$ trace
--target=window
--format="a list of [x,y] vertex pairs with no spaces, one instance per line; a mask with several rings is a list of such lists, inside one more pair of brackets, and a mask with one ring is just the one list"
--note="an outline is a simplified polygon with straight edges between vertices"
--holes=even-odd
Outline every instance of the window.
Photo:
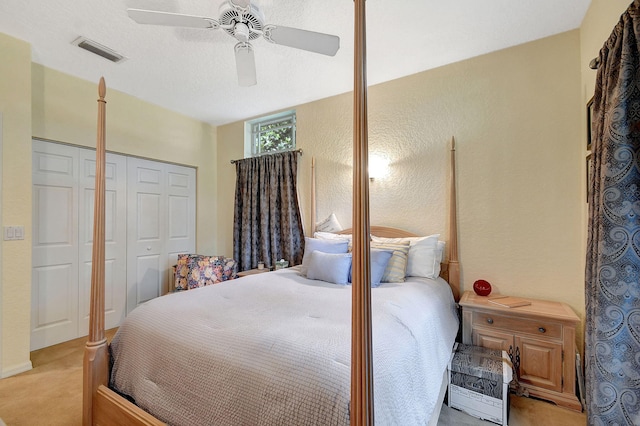
[[296,116],[295,111],[289,111],[265,117],[246,122],[245,156],[254,156],[291,150],[295,149],[296,145]]

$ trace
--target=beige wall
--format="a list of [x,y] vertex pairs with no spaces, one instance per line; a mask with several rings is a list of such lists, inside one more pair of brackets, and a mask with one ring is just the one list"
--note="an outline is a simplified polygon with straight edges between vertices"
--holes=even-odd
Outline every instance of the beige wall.
[[[30,45],[0,34],[0,111],[3,115],[3,164],[2,219],[3,225],[25,225],[25,241],[2,242],[2,293],[0,310],[2,317],[0,342],[2,375],[8,375],[30,367],[29,354],[30,347],[31,233],[31,136],[88,147],[95,147],[97,112],[97,82],[89,82],[31,63]],[[216,225],[217,217],[216,128],[212,126],[153,105],[111,89],[107,80],[107,150],[120,153],[197,167],[197,252],[217,253]]]
[[[457,142],[460,248],[464,290],[469,290],[475,280],[483,278],[491,282],[496,292],[568,302],[582,318],[584,314],[583,289],[583,249],[582,212],[585,194],[582,177],[584,157],[581,135],[580,40],[577,30],[374,86],[369,89],[369,126],[370,152],[385,155],[390,161],[390,173],[387,179],[371,183],[371,223],[405,228],[420,234],[447,232],[447,204],[448,144],[453,135]],[[297,111],[298,146],[304,150],[299,177],[302,209],[306,220],[310,219],[309,180],[311,156],[317,159],[318,220],[334,211],[344,227],[351,225],[352,95],[346,94],[295,107]],[[221,165],[233,157],[241,156],[243,135],[241,122],[217,128],[220,147],[229,151],[219,153],[220,182],[233,180],[234,169]],[[232,215],[232,204],[221,203],[219,216],[222,229]],[[218,189],[220,199],[233,199],[233,185]],[[226,238],[224,243],[229,251],[232,243]]]
[[29,353],[30,322],[31,216],[31,50],[28,44],[4,35],[0,33],[0,112],[3,116],[2,161],[2,226],[25,225],[25,239],[20,241],[2,241],[2,279],[0,283],[0,317],[0,378],[31,368]]

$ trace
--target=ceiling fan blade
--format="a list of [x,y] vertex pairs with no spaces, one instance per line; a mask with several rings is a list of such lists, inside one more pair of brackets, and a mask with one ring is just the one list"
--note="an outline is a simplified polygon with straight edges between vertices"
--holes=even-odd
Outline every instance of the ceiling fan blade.
[[340,40],[338,36],[282,26],[266,25],[264,31],[264,36],[267,40],[277,44],[322,54],[330,56],[334,56],[340,47]]
[[252,86],[257,84],[255,62],[253,47],[248,43],[242,42],[235,45],[236,67],[237,67],[238,83],[241,86]]
[[138,23],[143,24],[161,25],[194,28],[209,28],[216,29],[219,27],[219,23],[215,20],[210,18],[188,15],[157,11],[136,9],[127,9],[129,17]]

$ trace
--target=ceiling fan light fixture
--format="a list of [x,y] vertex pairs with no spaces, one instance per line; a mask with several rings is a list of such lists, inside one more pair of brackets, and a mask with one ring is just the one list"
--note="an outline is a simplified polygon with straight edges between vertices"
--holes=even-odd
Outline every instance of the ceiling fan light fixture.
[[252,47],[249,43],[241,42],[235,45],[236,66],[237,70],[238,82],[239,85],[245,87],[252,86],[257,84],[254,53]]
[[89,52],[99,56],[112,62],[117,63],[121,62],[127,59],[127,58],[111,49],[85,37],[81,36],[74,40],[71,44],[75,45]]

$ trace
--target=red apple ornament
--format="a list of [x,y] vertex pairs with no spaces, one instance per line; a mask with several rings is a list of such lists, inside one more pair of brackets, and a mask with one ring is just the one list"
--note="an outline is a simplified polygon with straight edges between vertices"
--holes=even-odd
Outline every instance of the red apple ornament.
[[491,292],[492,288],[489,282],[485,280],[478,280],[473,283],[473,288],[476,294],[480,296],[488,296]]

